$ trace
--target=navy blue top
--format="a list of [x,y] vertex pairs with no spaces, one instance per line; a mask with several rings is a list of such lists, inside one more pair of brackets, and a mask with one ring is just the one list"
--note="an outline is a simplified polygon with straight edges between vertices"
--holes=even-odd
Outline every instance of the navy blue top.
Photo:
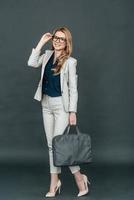
[[43,77],[42,92],[44,94],[46,94],[52,97],[61,96],[61,92],[60,79],[60,74],[56,75],[52,75],[54,74],[54,71],[50,69],[55,68],[53,67],[57,64],[55,62],[53,65],[54,56],[54,52],[53,52],[45,67],[45,69]]

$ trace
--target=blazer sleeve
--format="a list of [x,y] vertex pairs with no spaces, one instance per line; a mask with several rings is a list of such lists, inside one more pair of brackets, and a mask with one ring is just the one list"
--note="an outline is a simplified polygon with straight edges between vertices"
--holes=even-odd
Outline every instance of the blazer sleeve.
[[37,50],[34,48],[33,48],[30,56],[29,57],[28,62],[27,60],[27,65],[31,67],[38,68],[36,67],[40,67],[43,61],[43,56],[44,58],[45,53],[41,55],[40,56],[41,50]]
[[73,59],[69,64],[69,112],[75,112],[76,114],[77,110],[78,94],[77,85],[77,81],[78,75],[76,73],[77,60],[75,59]]

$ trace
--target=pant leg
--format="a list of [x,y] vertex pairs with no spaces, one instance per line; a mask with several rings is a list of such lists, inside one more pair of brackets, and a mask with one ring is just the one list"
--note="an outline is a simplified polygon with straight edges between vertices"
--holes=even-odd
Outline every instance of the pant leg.
[[[62,134],[66,127],[69,123],[69,112],[65,112],[63,105],[62,98],[63,97],[56,97],[58,98],[54,98],[52,99],[51,97],[50,102],[52,107],[51,109],[53,110],[55,122],[54,125],[54,136]],[[69,166],[70,170],[71,170],[72,174],[80,170],[80,167],[78,166]]]
[[54,116],[49,106],[48,96],[43,95],[43,98],[41,104],[42,104],[42,108],[43,122],[46,135],[47,142],[49,155],[50,172],[51,173],[61,173],[61,168],[59,167],[54,166],[53,161],[52,144],[52,140],[54,133]]

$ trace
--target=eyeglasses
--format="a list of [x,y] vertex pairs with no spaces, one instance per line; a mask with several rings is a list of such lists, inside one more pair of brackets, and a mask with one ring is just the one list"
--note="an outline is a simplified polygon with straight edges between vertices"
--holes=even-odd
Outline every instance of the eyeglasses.
[[52,38],[53,41],[57,41],[58,40],[62,43],[66,42],[66,38],[55,36],[57,35],[53,35]]

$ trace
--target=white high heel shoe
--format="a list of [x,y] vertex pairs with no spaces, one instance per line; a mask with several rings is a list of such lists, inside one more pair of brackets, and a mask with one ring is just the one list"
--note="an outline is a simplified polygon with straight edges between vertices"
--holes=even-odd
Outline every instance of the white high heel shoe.
[[86,189],[84,191],[80,191],[77,196],[79,197],[85,195],[89,192],[88,185],[89,184],[91,184],[88,179],[86,175],[82,174],[85,186]]
[[49,192],[44,196],[49,197],[55,197],[55,196],[57,192],[57,190],[59,190],[59,194],[60,194],[61,182],[62,181],[58,180],[55,191],[53,192]]

